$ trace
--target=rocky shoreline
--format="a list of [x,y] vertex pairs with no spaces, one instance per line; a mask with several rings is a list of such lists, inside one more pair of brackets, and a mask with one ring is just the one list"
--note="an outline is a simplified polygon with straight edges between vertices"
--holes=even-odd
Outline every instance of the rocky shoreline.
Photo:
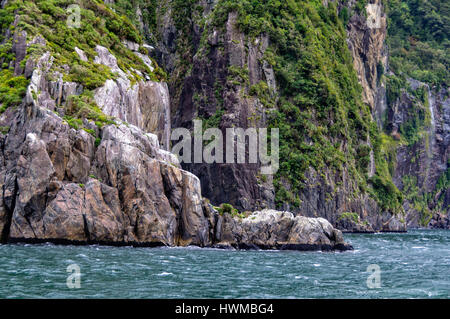
[[[209,246],[200,247],[195,245],[191,246],[183,246],[186,247],[197,247],[201,249],[205,249],[236,250],[250,251],[259,250],[263,251],[266,250],[271,250],[312,251],[332,252],[336,251],[343,252],[345,251],[354,250],[353,246],[347,243],[335,244],[336,245],[313,244],[278,244],[274,246],[262,245],[250,245],[241,243],[241,244],[226,245],[220,244],[216,244]],[[167,246],[162,243],[150,243],[128,242],[111,242],[89,241],[76,241],[61,239],[26,239],[14,238],[9,240],[6,244],[29,244],[34,245],[45,244],[49,244],[65,246],[87,246],[92,245],[116,247],[150,248],[167,247],[177,247],[182,248],[182,246]]]
[[[41,238],[37,237],[9,237],[5,243],[18,243],[37,244],[50,243],[58,245],[93,245],[145,247],[155,247],[196,246],[204,248],[247,250],[286,250],[309,251],[340,251],[353,250],[352,246],[344,241],[342,231],[335,229],[327,220],[320,218],[312,218],[300,216],[294,217],[293,213],[270,210],[266,210],[255,212],[245,218],[218,213],[211,205],[205,204],[209,206],[207,210],[213,215],[207,215],[210,237],[201,243],[184,242],[181,238],[173,239],[174,245],[163,241],[109,240],[98,240],[94,238],[100,234],[91,234],[85,229],[86,236],[85,240],[74,239],[64,235],[58,238],[54,237]],[[62,233],[77,232],[77,229],[66,229],[61,225],[56,225]]]
[[[61,95],[54,96],[53,86],[69,87],[71,83],[56,83],[45,79],[45,74],[51,62],[46,54],[37,63],[32,75],[32,83],[22,104],[16,109],[8,109],[0,118],[0,124],[10,129],[0,137],[1,152],[0,157],[0,230],[2,242],[24,242],[33,243],[52,242],[58,244],[99,244],[121,246],[191,246],[236,249],[343,250],[353,249],[344,240],[340,231],[324,218],[307,217],[268,209],[254,212],[246,217],[220,213],[202,196],[200,181],[195,175],[182,169],[176,156],[163,149],[156,134],[146,133],[146,127],[140,127],[124,122],[125,116],[121,116],[113,123],[97,129],[93,122],[85,120],[83,125],[98,130],[98,141],[85,130],[72,127],[63,117],[54,100],[67,101],[69,90],[62,90]],[[147,93],[156,104],[165,104],[164,94],[154,94],[150,89]],[[386,230],[397,230],[395,223],[380,216],[378,223],[388,223]],[[107,96],[98,94],[99,104],[106,103]],[[37,99],[33,98],[32,90],[41,92]],[[125,91],[119,99],[130,99]],[[355,229],[343,225],[342,229]]]
[[291,213],[266,210],[255,212],[246,217],[218,212],[201,194],[200,180],[194,175],[180,168],[177,157],[160,148],[157,136],[146,132],[135,126],[120,121],[103,127],[101,131],[101,141],[96,146],[92,136],[82,129],[73,128],[51,109],[41,107],[31,99],[11,113],[5,112],[2,120],[11,126],[8,133],[1,138],[0,169],[0,179],[2,190],[0,197],[0,228],[2,242],[23,242],[34,243],[51,242],[63,244],[98,244],[144,246],[190,246],[249,249],[334,250],[346,250],[352,247],[343,241],[342,233],[324,219],[295,216]]

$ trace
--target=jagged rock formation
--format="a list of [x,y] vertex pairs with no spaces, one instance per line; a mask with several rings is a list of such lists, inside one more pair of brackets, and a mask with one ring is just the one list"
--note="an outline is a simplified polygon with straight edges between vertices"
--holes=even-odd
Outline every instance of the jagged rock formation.
[[292,214],[271,211],[257,212],[242,220],[227,215],[222,217],[201,196],[199,179],[192,174],[180,169],[176,157],[159,148],[157,137],[134,126],[122,123],[103,127],[101,144],[96,147],[92,136],[83,130],[75,130],[49,109],[30,103],[23,103],[10,118],[11,127],[7,135],[2,137],[2,204],[1,216],[2,241],[42,241],[150,245],[190,245],[223,247],[225,242],[232,246],[241,248],[318,249],[328,250],[333,249],[345,250],[350,248],[343,240],[341,233],[325,220],[302,217],[294,218]]
[[[4,181],[2,201],[5,205],[3,213],[8,229],[4,229],[3,240],[63,239],[73,241],[152,243],[174,245],[178,243],[178,235],[187,243],[202,245],[204,238],[188,231],[178,234],[178,219],[185,215],[202,214],[200,193],[198,187],[198,179],[190,173],[180,170],[176,157],[159,148],[157,136],[146,133],[131,125],[120,124],[106,126],[102,131],[102,141],[97,148],[94,144],[94,138],[83,130],[74,130],[58,116],[46,108],[26,103],[16,111],[11,121],[11,127],[7,135],[3,137],[2,175]],[[165,195],[166,190],[178,195],[170,197],[173,207]]]
[[[445,214],[443,213],[438,212],[434,214],[433,215],[427,226],[433,229],[450,229],[450,221],[448,209]],[[446,197],[447,202],[446,203],[447,207],[449,206],[448,197]],[[448,196],[448,195],[449,194],[445,195]]]
[[194,175],[179,168],[176,159],[168,153],[160,149],[155,135],[143,132],[134,126],[112,125],[103,128],[101,145],[95,148],[93,137],[82,130],[76,131],[48,109],[25,104],[18,111],[7,136],[2,139],[2,177],[3,185],[1,218],[2,240],[35,242],[48,241],[67,243],[98,243],[155,246],[153,245],[189,245],[225,247],[225,243],[236,248],[345,250],[352,248],[343,241],[342,234],[331,226],[326,220],[301,217],[294,218],[292,214],[272,211],[256,212],[243,220],[229,215],[220,216],[201,196],[199,179]]
[[[169,150],[171,126],[169,93],[166,82],[155,82],[148,79],[145,81],[141,80],[134,84],[128,79],[127,74],[118,67],[116,58],[104,47],[97,45],[95,49],[98,55],[95,62],[109,67],[113,72],[117,72],[119,76],[116,80],[108,79],[104,85],[96,90],[95,95],[95,101],[105,114],[111,116],[115,117],[141,128],[142,130],[155,133],[158,137],[164,149]],[[132,48],[134,53],[144,58],[144,62],[153,70],[152,63],[148,57],[138,53],[139,45],[128,42],[127,44]]]

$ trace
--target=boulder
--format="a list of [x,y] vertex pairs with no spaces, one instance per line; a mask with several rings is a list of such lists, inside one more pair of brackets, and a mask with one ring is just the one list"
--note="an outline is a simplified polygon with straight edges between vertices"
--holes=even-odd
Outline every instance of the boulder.
[[257,211],[244,218],[238,217],[233,217],[229,214],[225,214],[218,218],[216,226],[216,242],[215,247],[223,248],[225,247],[267,249],[316,250],[347,250],[352,249],[352,246],[344,242],[342,232],[336,229],[326,220],[322,218],[313,218],[302,216],[295,216],[291,213],[266,209],[267,210]]
[[450,218],[448,213],[446,214],[442,212],[438,212],[434,214],[428,225],[429,228],[436,229],[450,229]]

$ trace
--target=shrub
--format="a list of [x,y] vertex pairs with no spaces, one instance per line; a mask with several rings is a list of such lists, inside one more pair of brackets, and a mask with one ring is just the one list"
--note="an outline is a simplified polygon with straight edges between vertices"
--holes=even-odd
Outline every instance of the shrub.
[[338,220],[349,219],[347,220],[352,220],[354,223],[358,223],[359,221],[359,215],[357,213],[351,212],[343,212],[338,218]]
[[219,213],[221,215],[225,214],[229,214],[233,216],[238,216],[240,215],[238,210],[234,208],[231,204],[225,203],[224,203],[219,206],[221,207],[215,207],[215,208]]
[[13,71],[8,69],[4,69],[0,71],[0,103],[1,107],[0,109],[0,113],[3,113],[8,107],[17,105],[21,103],[25,95],[29,80],[22,76],[14,76]]

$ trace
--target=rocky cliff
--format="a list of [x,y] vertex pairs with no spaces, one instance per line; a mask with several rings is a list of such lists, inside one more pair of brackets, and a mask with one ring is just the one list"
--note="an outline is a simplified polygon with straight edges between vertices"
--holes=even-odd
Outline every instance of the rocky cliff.
[[[390,174],[384,172],[385,150],[374,146],[378,137],[368,131],[374,120],[382,117],[376,111],[384,91],[378,86],[377,72],[379,63],[387,64],[385,45],[386,19],[384,12],[380,12],[381,28],[368,29],[366,15],[352,12],[347,33],[339,27],[341,20],[334,20],[344,6],[340,4],[300,3],[294,8],[267,3],[258,5],[243,1],[235,5],[228,1],[193,1],[186,3],[179,1],[157,1],[155,12],[157,25],[149,37],[155,44],[154,56],[170,75],[169,84],[173,117],[172,126],[192,129],[192,119],[201,119],[224,130],[228,127],[280,127],[283,140],[280,171],[274,176],[261,176],[258,164],[237,165],[233,164],[181,164],[200,178],[203,192],[215,205],[230,203],[242,211],[264,208],[280,208],[305,216],[321,216],[336,225],[351,212],[360,216],[358,227],[367,231],[405,231],[405,224],[398,198],[399,193],[390,181]],[[306,34],[310,39],[304,42],[287,22],[273,19],[285,9],[287,20],[302,27],[330,37],[330,32],[335,32],[336,44],[321,43],[322,39]],[[340,77],[324,80],[335,71],[333,65],[338,59],[343,68],[356,69],[344,74],[345,85]],[[324,52],[328,50],[342,50],[342,54],[328,64],[327,57],[317,57],[317,47]],[[309,54],[318,62],[330,68],[322,74],[314,74]],[[303,62],[312,73],[292,72],[293,68],[301,70]],[[342,135],[325,127],[342,126]],[[327,97],[345,89],[333,102]],[[356,123],[340,114],[354,114]],[[330,108],[325,115],[318,112],[328,104]],[[341,99],[355,99],[354,105],[349,105]],[[362,93],[356,93],[358,89],[356,74],[362,87]],[[293,35],[278,34],[284,28]],[[387,201],[381,194],[393,194]],[[310,15],[308,19],[298,17],[299,14]],[[365,103],[371,107],[366,110],[360,103]],[[289,41],[296,44],[296,48],[289,47]],[[353,62],[348,54],[348,47],[353,55]],[[316,82],[309,87],[311,78]]]
[[302,217],[294,217],[291,213],[271,211],[256,212],[246,217],[233,217],[229,214],[219,214],[206,200],[202,199],[199,180],[193,174],[180,169],[176,157],[160,149],[156,136],[142,131],[136,127],[121,123],[105,127],[102,132],[102,142],[96,148],[92,136],[82,130],[75,130],[48,109],[26,104],[17,110],[8,134],[2,138],[2,202],[1,219],[2,241],[14,242],[18,241],[33,242],[50,241],[58,243],[90,243],[149,246],[168,245],[194,245],[205,247],[259,249],[344,250],[352,248],[344,242],[341,231],[335,230],[327,220]]
[[[276,248],[345,248],[341,235],[331,227],[354,232],[405,231],[407,226],[448,227],[448,188],[449,110],[448,89],[401,76],[390,69],[388,42],[389,10],[382,1],[298,1],[291,3],[218,0],[183,0],[81,1],[81,26],[71,27],[68,23],[72,11],[67,11],[67,0],[47,2],[2,1],[0,62],[2,66],[0,106],[2,204],[0,215],[1,240],[65,240],[77,242],[131,243],[138,245],[183,245]],[[177,157],[169,153],[171,129],[181,127],[193,130],[193,120],[202,120],[204,128],[280,128],[280,170],[274,175],[260,174],[261,164],[180,164]],[[240,214],[229,215],[214,207],[224,203],[232,204]]]
[[[404,208],[407,213],[407,222],[409,227],[417,227],[448,228],[449,199],[448,186],[449,177],[450,125],[449,119],[450,109],[449,90],[444,88],[438,91],[431,89],[428,84],[412,79],[408,79],[408,89],[402,89],[399,97],[389,104],[389,113],[386,121],[390,124],[388,128],[394,136],[400,137],[396,151],[396,163],[394,173],[394,182],[405,194]],[[416,134],[407,135],[406,141],[402,139],[407,127]],[[417,128],[411,123],[417,123]]]
[[[127,22],[101,4],[85,1],[82,13],[88,17],[93,11],[108,22],[118,20],[131,30],[119,41],[112,36],[110,42],[86,44],[78,39],[63,52],[56,50],[53,41],[58,40],[45,33],[45,29],[39,30],[26,27],[28,9],[38,15],[48,11],[65,16],[55,7],[27,2],[23,11],[13,3],[2,3],[2,9],[12,13],[14,31],[7,30],[2,33],[2,61],[2,80],[8,87],[2,89],[0,177],[0,230],[2,242],[33,242],[50,241],[60,243],[91,243],[152,246],[162,245],[237,248],[346,250],[352,248],[343,241],[342,233],[325,220],[294,216],[290,213],[265,210],[256,212],[248,216],[225,213],[213,207],[202,195],[200,181],[195,175],[181,168],[177,157],[168,152],[171,114],[168,87],[161,79],[163,75],[154,61],[147,55],[152,48],[133,36],[133,30]],[[97,33],[107,33],[99,23]],[[70,29],[65,29],[66,37],[73,33]]]
[[[276,88],[274,73],[270,65],[262,59],[268,46],[268,36],[261,36],[251,40],[237,28],[237,13],[230,13],[226,18],[223,25],[215,27],[209,22],[201,24],[202,19],[213,20],[214,2],[198,1],[199,8],[192,4],[182,5],[180,1],[173,2],[160,2],[160,10],[166,9],[165,14],[160,17],[161,21],[157,30],[160,39],[156,46],[160,56],[160,61],[171,75],[169,83],[173,108],[172,127],[185,127],[192,130],[193,119],[201,119],[223,130],[230,127],[238,127],[242,128],[267,126],[266,106],[255,96],[249,93],[250,87],[262,83],[275,92]],[[274,207],[274,192],[270,177],[266,182],[262,181],[259,175],[259,165],[249,164],[187,164],[183,166],[201,179],[203,193],[216,204],[231,203],[243,211],[267,207]],[[176,10],[185,9],[183,17]],[[182,26],[181,31],[176,26]]]
[[[404,74],[396,64],[396,74],[390,67],[389,43],[391,50],[412,51],[411,47],[398,48],[398,41],[411,42],[412,47],[421,45],[412,40],[418,35],[413,35],[411,29],[403,25],[405,19],[400,17],[400,25],[387,16],[398,17],[397,3],[392,3],[388,8],[381,0],[369,1],[368,10],[359,13],[354,9],[355,3],[350,2],[340,8],[341,12],[347,10],[354,13],[349,19],[347,26],[348,41],[359,80],[363,88],[363,96],[365,101],[371,108],[373,116],[379,127],[386,135],[384,139],[389,149],[390,172],[394,183],[404,194],[403,207],[406,213],[405,218],[408,227],[437,227],[448,228],[448,186],[449,123],[448,119],[449,107],[449,90],[445,80],[434,84],[421,82]],[[427,26],[419,26],[420,32],[426,32]],[[427,8],[429,14],[436,8]],[[440,65],[441,61],[432,61],[436,65]],[[443,8],[442,16],[446,17],[445,9]],[[395,38],[401,33],[401,41]],[[401,28],[409,30],[402,34]],[[387,27],[388,21],[390,25],[389,33]],[[407,10],[412,10],[413,6]]]

